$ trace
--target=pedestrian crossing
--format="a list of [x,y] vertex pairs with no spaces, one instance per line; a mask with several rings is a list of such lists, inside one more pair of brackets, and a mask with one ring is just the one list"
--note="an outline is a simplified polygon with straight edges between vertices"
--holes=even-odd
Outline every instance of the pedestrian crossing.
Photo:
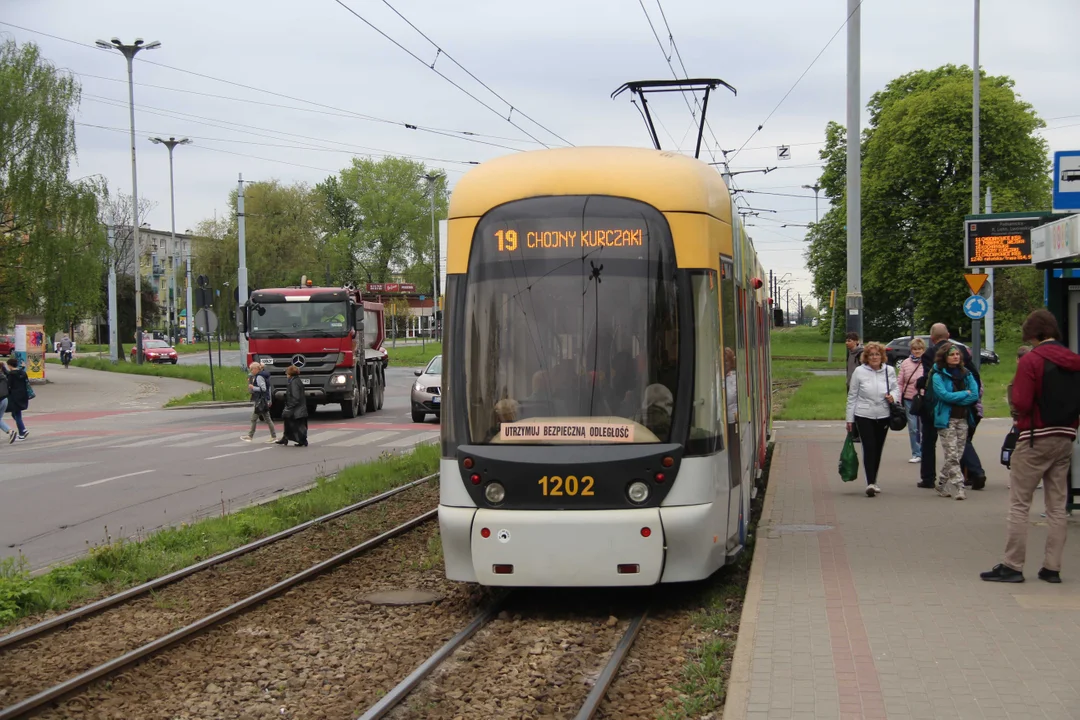
[[[31,440],[13,447],[0,449],[0,459],[8,452],[37,452],[51,449],[64,450],[92,449],[96,450],[111,449],[140,450],[166,448],[228,448],[251,447],[252,443],[240,439],[241,431],[193,431],[149,436],[131,435],[90,435],[74,436],[44,431],[34,433]],[[419,444],[438,441],[439,430],[395,430],[354,428],[318,430],[309,433],[308,440],[311,447],[360,448],[372,446],[397,449],[410,448]],[[262,443],[269,437],[265,429],[260,429],[253,440],[255,444]]]

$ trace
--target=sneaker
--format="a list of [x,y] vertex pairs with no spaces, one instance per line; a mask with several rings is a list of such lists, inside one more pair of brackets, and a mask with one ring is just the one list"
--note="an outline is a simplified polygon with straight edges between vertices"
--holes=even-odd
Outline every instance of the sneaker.
[[880,487],[876,484],[875,483],[872,487],[874,488],[875,493],[880,494],[882,491]]
[[936,485],[935,488],[939,496],[947,498],[951,497],[951,496],[946,486],[942,485]]
[[21,441],[29,437],[30,432],[28,429],[18,434]]
[[908,461],[910,464],[921,463],[921,458],[916,456],[912,456]]
[[929,489],[934,489],[936,486],[933,481],[920,481],[917,485],[918,488]]
[[18,437],[18,432],[15,430],[11,430],[9,434],[9,444],[14,444]]
[[1060,571],[1052,571],[1045,568],[1041,568],[1038,573],[1038,577],[1039,579],[1049,583],[1057,584],[1061,583]]
[[961,487],[959,491],[955,497],[956,500],[965,500],[966,496],[965,491],[963,487]]
[[1000,582],[1019,583],[1024,582],[1024,577],[1022,573],[1006,566],[1002,563],[994,566],[991,570],[980,574],[981,580],[992,582]]
[[277,443],[278,441],[276,437],[271,437],[264,441],[267,444]]
[[240,439],[247,442],[251,442],[252,440],[252,436],[247,435],[244,435],[240,436]]
[[868,497],[874,497],[876,493],[876,485],[867,485],[865,492]]

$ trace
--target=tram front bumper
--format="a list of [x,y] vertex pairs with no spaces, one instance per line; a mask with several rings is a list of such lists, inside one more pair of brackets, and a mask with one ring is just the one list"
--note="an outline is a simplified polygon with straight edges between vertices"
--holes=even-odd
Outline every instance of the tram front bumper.
[[465,576],[468,570],[461,558],[454,562],[447,554],[447,571],[451,579],[466,579],[493,586],[550,586],[563,587],[586,586],[633,586],[652,585],[659,582],[664,563],[664,537],[659,508],[641,509],[582,511],[507,511],[441,506],[440,523],[444,530],[457,530],[458,542],[452,543],[459,551],[464,550],[462,532],[468,521],[468,545],[473,577]]

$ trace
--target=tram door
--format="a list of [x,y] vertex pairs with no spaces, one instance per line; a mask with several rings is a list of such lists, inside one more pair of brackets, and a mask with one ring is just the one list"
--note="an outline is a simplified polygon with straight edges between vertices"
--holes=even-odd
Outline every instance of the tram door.
[[728,518],[726,534],[730,550],[732,537],[738,538],[743,456],[743,431],[745,402],[740,399],[746,394],[744,369],[739,365],[746,360],[746,355],[742,350],[744,339],[738,329],[736,291],[733,262],[721,257],[721,311],[724,360],[724,390],[727,426],[728,475],[729,479]]

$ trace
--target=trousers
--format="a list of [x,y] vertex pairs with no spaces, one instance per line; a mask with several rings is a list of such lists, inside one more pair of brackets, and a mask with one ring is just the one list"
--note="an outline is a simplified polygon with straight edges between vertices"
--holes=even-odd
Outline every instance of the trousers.
[[1011,460],[1010,483],[1010,503],[1007,522],[1007,538],[1003,563],[1014,570],[1022,571],[1025,563],[1030,508],[1034,492],[1041,479],[1043,483],[1048,529],[1043,565],[1046,569],[1060,572],[1066,536],[1066,508],[1068,493],[1068,473],[1072,456],[1073,440],[1066,437],[1044,437],[1035,439],[1033,444],[1022,432]]
[[853,426],[858,428],[863,450],[863,459],[867,485],[875,485],[885,442],[889,429],[888,418],[877,419],[867,418],[855,415]]

